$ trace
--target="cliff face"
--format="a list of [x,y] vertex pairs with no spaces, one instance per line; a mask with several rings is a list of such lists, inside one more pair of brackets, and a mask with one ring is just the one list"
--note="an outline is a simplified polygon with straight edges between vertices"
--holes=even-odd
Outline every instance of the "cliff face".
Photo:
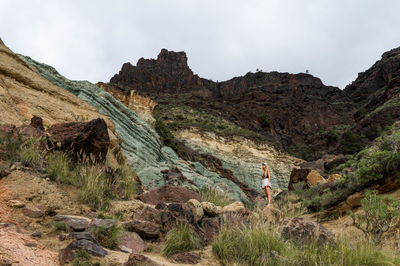
[[[185,105],[200,111],[215,114],[240,126],[276,140],[286,149],[303,145],[307,141],[313,145],[315,150],[327,150],[326,143],[310,140],[317,131],[326,131],[330,128],[341,125],[354,123],[353,114],[356,109],[351,99],[339,89],[335,87],[325,86],[319,79],[307,74],[294,74],[273,72],[267,73],[261,72],[251,73],[223,82],[214,82],[210,80],[200,79],[188,68],[186,55],[182,52],[177,53],[163,49],[156,60],[152,59],[140,59],[135,67],[128,63],[123,65],[121,71],[110,80],[110,84],[117,84],[127,90],[136,90],[149,94],[161,105],[177,101]],[[166,115],[165,120],[173,120],[177,118]]]
[[[77,96],[98,110],[98,112],[110,118],[115,125],[116,132],[121,140],[121,146],[128,163],[137,174],[145,188],[151,188],[161,186],[166,184],[170,184],[192,188],[200,188],[204,186],[216,187],[232,195],[237,200],[248,201],[248,199],[239,186],[234,183],[230,180],[223,178],[216,173],[210,171],[201,164],[197,162],[189,162],[182,159],[170,148],[163,146],[158,135],[153,128],[153,127],[143,120],[132,110],[112,96],[111,94],[86,81],[73,81],[67,79],[61,75],[53,68],[47,65],[35,61],[28,57],[20,57],[25,60],[27,64],[35,67],[41,75],[53,84],[58,86],[68,91]],[[181,175],[169,175],[168,171],[178,168]],[[118,93],[117,97],[121,97]]]
[[381,130],[395,121],[400,119],[400,48],[396,48],[383,54],[381,59],[365,72],[359,73],[358,78],[344,89],[344,92],[358,105],[359,109],[354,115],[356,123],[352,130],[358,135],[362,137],[364,142],[368,143],[379,135]]

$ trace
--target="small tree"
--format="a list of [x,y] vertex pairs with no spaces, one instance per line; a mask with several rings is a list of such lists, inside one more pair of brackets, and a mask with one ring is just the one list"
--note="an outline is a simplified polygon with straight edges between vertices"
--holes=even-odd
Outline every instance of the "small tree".
[[376,245],[379,244],[382,239],[383,234],[393,227],[396,226],[400,219],[400,201],[395,199],[390,196],[379,196],[376,190],[367,190],[364,197],[361,201],[361,205],[363,210],[364,210],[364,214],[356,214],[350,211],[349,214],[353,220],[353,225],[360,229],[370,241]]

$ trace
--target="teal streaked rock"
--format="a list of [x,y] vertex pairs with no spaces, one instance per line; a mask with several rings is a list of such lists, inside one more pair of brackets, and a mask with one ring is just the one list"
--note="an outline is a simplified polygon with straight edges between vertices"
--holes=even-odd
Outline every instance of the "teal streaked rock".
[[51,66],[37,62],[29,57],[24,56],[20,56],[25,62],[36,67],[41,75],[55,85],[65,89],[88,103],[97,109],[100,113],[109,117],[115,123],[116,131],[122,141],[121,148],[126,157],[129,164],[135,171],[143,184],[147,189],[165,185],[165,181],[160,171],[172,167],[179,167],[188,181],[181,185],[189,188],[207,186],[215,187],[231,194],[235,200],[240,200],[246,202],[247,198],[237,185],[229,180],[221,178],[218,174],[209,171],[200,164],[182,160],[171,148],[163,146],[158,135],[151,125],[140,119],[136,113],[117,100],[110,94],[93,84],[87,81],[76,81],[70,80],[61,75]]

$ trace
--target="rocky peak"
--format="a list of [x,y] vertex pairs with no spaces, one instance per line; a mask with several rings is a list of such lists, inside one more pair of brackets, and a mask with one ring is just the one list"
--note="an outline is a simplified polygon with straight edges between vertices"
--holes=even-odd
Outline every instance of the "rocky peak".
[[191,91],[194,91],[204,96],[210,96],[211,92],[203,86],[203,84],[200,78],[192,72],[187,63],[187,57],[185,52],[179,52],[169,51],[163,48],[156,59],[146,59],[142,58],[138,60],[136,67],[129,63],[125,63],[118,74],[111,78],[110,83],[118,85],[139,91],[150,93],[179,93]]

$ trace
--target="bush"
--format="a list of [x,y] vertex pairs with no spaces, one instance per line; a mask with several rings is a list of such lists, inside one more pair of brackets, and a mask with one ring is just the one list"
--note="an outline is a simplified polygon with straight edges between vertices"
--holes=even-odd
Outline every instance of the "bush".
[[230,195],[219,191],[215,188],[207,186],[204,186],[198,191],[201,197],[202,201],[205,201],[213,203],[214,205],[223,207],[233,202],[233,200]]
[[261,117],[260,118],[261,127],[265,130],[269,130],[271,126],[271,121],[269,115],[267,113],[263,113]]
[[353,154],[360,151],[362,148],[363,147],[360,140],[358,136],[354,135],[351,131],[347,131],[342,135],[341,144],[341,149],[344,154]]
[[379,244],[381,242],[383,234],[398,224],[400,219],[400,201],[396,200],[392,197],[388,196],[379,196],[376,191],[367,190],[364,197],[361,201],[361,205],[364,212],[364,214],[356,214],[350,211],[350,215],[353,220],[353,225],[360,229],[371,242],[375,244]]
[[40,144],[37,139],[32,139],[28,141],[23,146],[21,151],[20,154],[20,159],[23,164],[28,165],[33,165],[42,166],[43,162],[43,158],[42,153],[40,146]]
[[116,249],[119,245],[121,241],[121,229],[119,226],[115,225],[107,229],[107,228],[102,227],[97,227],[92,230],[93,235],[100,244],[105,247],[111,249]]
[[161,119],[160,117],[156,117],[155,128],[156,131],[159,135],[163,144],[170,147],[176,151],[178,151],[178,146],[176,142],[175,138],[171,132],[165,124]]
[[83,165],[80,172],[80,176],[82,184],[81,191],[81,199],[90,206],[97,209],[107,209],[110,203],[110,199],[113,195],[113,191],[111,182],[107,178],[104,168],[98,165]]
[[77,178],[76,174],[70,170],[70,166],[71,162],[69,157],[66,153],[60,152],[55,152],[49,154],[46,159],[47,161],[46,172],[49,178],[54,181],[61,183],[68,184],[76,184],[78,179]]
[[165,256],[170,256],[174,254],[188,251],[200,248],[201,246],[199,238],[193,230],[189,228],[189,226],[185,224],[178,224],[172,229],[167,233],[165,242],[162,251]]
[[0,160],[4,160],[13,162],[18,161],[21,148],[22,143],[23,143],[22,137],[19,133],[17,136],[15,136],[9,132],[6,136],[2,137],[0,135]]

